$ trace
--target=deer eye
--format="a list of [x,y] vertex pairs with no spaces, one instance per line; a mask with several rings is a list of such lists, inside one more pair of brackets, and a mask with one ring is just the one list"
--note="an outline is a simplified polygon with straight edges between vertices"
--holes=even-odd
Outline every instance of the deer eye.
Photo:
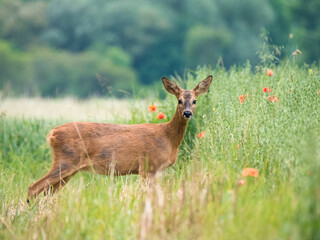
[[196,100],[193,100],[193,104],[196,104]]
[[179,99],[178,102],[178,104],[182,104],[182,100]]

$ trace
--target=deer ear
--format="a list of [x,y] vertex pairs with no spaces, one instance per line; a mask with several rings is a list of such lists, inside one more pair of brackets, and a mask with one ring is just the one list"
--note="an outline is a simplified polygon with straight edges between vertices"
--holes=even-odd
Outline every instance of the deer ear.
[[164,77],[163,76],[162,81],[164,86],[166,90],[170,93],[174,95],[178,98],[179,97],[181,92],[181,88],[176,84],[170,80]]
[[212,81],[212,75],[209,76],[198,84],[192,91],[193,91],[196,97],[200,95],[201,94],[202,94],[207,91]]

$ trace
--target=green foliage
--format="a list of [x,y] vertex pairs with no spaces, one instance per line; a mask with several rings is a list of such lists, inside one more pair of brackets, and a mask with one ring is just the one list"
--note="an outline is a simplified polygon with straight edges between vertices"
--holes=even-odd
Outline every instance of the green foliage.
[[217,62],[219,57],[221,57],[226,50],[230,45],[232,41],[232,33],[227,30],[223,29],[224,30],[218,29],[214,29],[208,26],[202,26],[198,25],[193,27],[189,29],[186,36],[185,49],[186,54],[188,57],[188,65],[195,67],[199,65],[205,64],[209,62],[213,62],[213,63]]
[[281,52],[282,47],[277,46],[272,44],[269,34],[265,29],[262,29],[260,36],[261,37],[263,42],[262,43],[260,49],[256,52],[260,55],[259,56],[261,63],[261,65],[269,65],[278,63],[280,58]]
[[[106,1],[96,0],[93,2],[88,0],[76,1],[78,0],[69,1],[57,0],[51,2],[48,10],[49,26],[46,36],[48,41],[54,43],[56,47],[60,47],[76,51],[80,51],[89,47],[89,46],[98,42],[110,45],[118,45],[134,57],[138,57],[148,49],[157,39],[157,35],[167,33],[169,29],[173,27],[170,23],[170,12],[158,3],[142,0],[133,2],[124,0],[120,1]],[[166,17],[162,16],[165,9]]]
[[47,21],[45,13],[46,8],[47,4],[45,1],[39,1],[23,2],[19,0],[5,0],[0,3],[0,37],[4,38],[19,46],[23,48],[27,48],[27,46],[36,44],[40,42],[41,35],[47,26]]
[[0,89],[3,89],[7,92],[3,92],[3,94],[10,94],[10,92],[17,93],[25,93],[34,94],[36,88],[35,84],[30,77],[32,73],[32,68],[30,64],[30,58],[27,54],[14,50],[8,42],[0,40]]
[[[190,121],[176,164],[168,169],[154,183],[146,183],[137,176],[116,177],[79,173],[57,195],[41,197],[30,206],[24,203],[28,185],[45,174],[50,168],[50,150],[44,138],[50,129],[65,122],[64,120],[14,119],[4,116],[0,117],[0,239],[11,239],[48,238],[53,239],[86,238],[135,239],[139,238],[152,239],[319,239],[319,219],[320,137],[320,119],[319,65],[312,65],[312,73],[305,67],[299,67],[291,62],[281,62],[278,66],[272,68],[274,73],[271,77],[266,74],[267,67],[262,67],[253,74],[250,63],[240,67],[234,67],[228,71],[223,68],[212,69],[205,67],[198,68],[197,71],[187,73],[184,84],[189,90],[209,74],[214,74],[213,82],[208,93],[198,98],[196,113]],[[165,122],[172,117],[177,103],[175,97],[168,94],[166,100],[154,99],[159,110],[167,115],[167,120],[156,120],[156,113],[150,113],[139,105],[132,107],[132,118],[128,121],[117,119],[121,123]],[[241,174],[244,167],[256,167],[259,171],[259,178],[246,177],[244,185],[239,186],[238,181],[243,178]],[[266,98],[271,95],[277,96],[279,101],[272,103]],[[248,94],[242,105],[239,101],[239,95]],[[198,138],[196,133],[207,131],[203,138]],[[263,87],[271,87],[271,92],[263,92]]]
[[297,46],[304,52],[303,60],[309,63],[311,63],[319,58],[320,44],[320,17],[318,13],[318,9],[320,8],[320,1],[313,0],[305,4],[301,1],[293,1],[293,4],[291,5],[292,11],[292,18],[294,19],[295,25],[293,25],[293,31],[297,37]]
[[115,64],[119,66],[128,67],[130,67],[132,60],[130,56],[120,48],[116,47],[111,47],[107,49],[105,53],[107,58],[109,59]]
[[[129,57],[123,51],[113,48],[105,54],[92,51],[88,51],[83,53],[71,54],[61,51],[55,51],[47,48],[33,50],[33,64],[35,71],[35,80],[44,97],[45,96],[76,95],[80,97],[86,97],[90,95],[114,94],[116,96],[122,96],[121,92],[112,92],[112,88],[120,90],[130,91],[136,80],[135,72],[128,67]],[[115,57],[114,53],[119,53]]]
[[[48,48],[65,58],[72,59],[73,55],[89,59],[81,61],[81,67],[88,70],[87,76],[73,81],[84,81],[84,89],[68,88],[69,84],[57,73],[55,77],[48,61],[44,61],[48,66],[41,65],[50,73],[48,87],[38,88],[33,71],[39,73],[39,68],[35,69],[33,65],[20,74],[28,78],[26,87],[21,88],[19,77],[11,75],[11,88],[14,93],[47,95],[54,96],[58,93],[64,93],[82,97],[96,94],[103,95],[99,82],[107,78],[109,83],[104,85],[112,86],[114,95],[119,95],[123,90],[127,93],[132,84],[118,83],[122,71],[126,72],[125,76],[132,76],[137,90],[142,85],[150,86],[164,75],[183,74],[185,68],[195,68],[199,65],[208,64],[219,65],[229,68],[234,65],[243,65],[248,59],[253,66],[259,64],[259,59],[255,52],[270,47],[269,52],[276,51],[278,55],[260,55],[260,59],[264,64],[275,63],[290,56],[298,48],[304,53],[296,62],[310,64],[319,60],[319,32],[320,20],[318,12],[319,0],[310,0],[307,5],[303,0],[288,1],[282,0],[241,0],[198,0],[172,1],[140,0],[136,1],[124,0],[68,0],[35,1],[11,0],[2,0],[0,4],[0,40],[9,42],[13,49],[23,50],[21,57],[27,55],[31,59],[38,57],[38,53]],[[100,65],[91,69],[93,62],[92,51],[99,53],[111,61],[105,71],[101,71]],[[79,76],[81,71],[73,67],[60,66],[61,72],[70,71],[67,75]],[[259,36],[261,29],[268,29],[267,41],[263,41]],[[7,78],[0,78],[0,86],[4,86],[8,82]],[[113,72],[104,78],[100,73],[107,71]],[[280,55],[280,50],[270,46],[285,46]],[[11,68],[21,68],[16,60]],[[93,72],[99,76],[93,79]],[[268,59],[274,56],[278,59]],[[53,60],[54,65],[60,65]]]
[[94,95],[105,95],[122,97],[124,91],[127,95],[132,92],[133,87],[137,82],[136,72],[130,66],[131,59],[129,55],[122,50],[116,47],[109,48],[99,52],[92,50],[81,53],[74,54],[63,51],[59,51],[49,48],[42,47],[32,48],[27,52],[22,52],[16,51],[6,42],[0,40],[0,88],[15,94],[37,94],[46,97],[50,97],[70,95],[74,95],[82,98]]

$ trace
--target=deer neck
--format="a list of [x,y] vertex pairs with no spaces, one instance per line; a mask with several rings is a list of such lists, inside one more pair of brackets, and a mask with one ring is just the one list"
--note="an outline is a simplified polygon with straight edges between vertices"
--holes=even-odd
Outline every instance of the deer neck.
[[188,120],[182,117],[180,113],[179,115],[178,108],[178,106],[172,119],[169,121],[167,126],[168,126],[167,130],[168,135],[169,135],[174,147],[179,147],[179,146],[181,143],[185,133],[187,127],[188,121]]

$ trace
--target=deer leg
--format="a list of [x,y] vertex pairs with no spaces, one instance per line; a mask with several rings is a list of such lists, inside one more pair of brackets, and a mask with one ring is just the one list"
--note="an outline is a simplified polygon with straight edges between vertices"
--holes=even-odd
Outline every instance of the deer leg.
[[69,176],[66,177],[62,179],[57,183],[52,186],[53,191],[51,192],[54,193],[62,189],[69,181],[77,172],[75,172]]
[[[59,163],[61,164],[54,165],[50,171],[42,178],[33,184],[29,186],[28,197],[27,201],[29,202],[29,198],[34,198],[38,196],[41,192],[45,190],[46,194],[50,188],[50,186],[55,186],[56,184],[60,185],[60,181],[70,176],[76,174],[77,170],[68,164],[63,163]],[[66,182],[70,179],[65,179],[68,180],[64,182]]]
[[143,178],[148,178],[148,177],[152,171],[153,167],[150,164],[150,162],[148,158],[146,157],[144,158],[140,158],[139,161],[139,175]]

